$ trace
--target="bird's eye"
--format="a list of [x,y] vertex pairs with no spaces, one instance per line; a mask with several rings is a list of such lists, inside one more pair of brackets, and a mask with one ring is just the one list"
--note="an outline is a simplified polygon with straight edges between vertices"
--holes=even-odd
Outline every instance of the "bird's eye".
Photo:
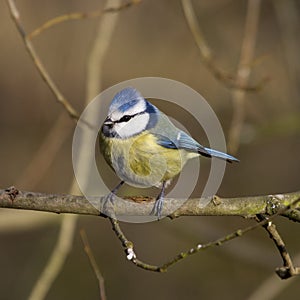
[[129,115],[125,115],[118,121],[121,122],[127,122],[133,117]]

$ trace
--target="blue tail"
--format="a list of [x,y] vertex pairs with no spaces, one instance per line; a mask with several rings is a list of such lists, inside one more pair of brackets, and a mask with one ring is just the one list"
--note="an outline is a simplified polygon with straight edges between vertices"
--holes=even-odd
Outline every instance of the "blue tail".
[[232,156],[227,154],[220,151],[215,150],[208,148],[204,148],[200,153],[205,156],[214,157],[226,160],[229,162],[239,162],[239,160]]

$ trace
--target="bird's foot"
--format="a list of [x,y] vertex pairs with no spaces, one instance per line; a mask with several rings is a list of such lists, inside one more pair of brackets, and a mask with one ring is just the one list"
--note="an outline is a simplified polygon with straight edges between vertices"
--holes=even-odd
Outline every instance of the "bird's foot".
[[116,218],[115,215],[114,205],[115,203],[115,197],[116,195],[112,192],[110,192],[110,193],[101,199],[100,205],[100,209],[101,213],[106,215],[107,216],[111,218]]
[[151,212],[150,211],[150,215],[154,215],[158,217],[158,221],[161,217],[163,206],[164,197],[166,184],[165,180],[162,184],[162,188],[157,198],[153,208]]
[[115,201],[116,193],[125,182],[123,181],[121,181],[110,193],[101,199],[100,204],[100,212],[111,218],[116,219],[114,205],[115,207]]
[[156,200],[154,205],[150,213],[150,215],[153,215],[158,217],[158,220],[161,219],[162,210],[163,206],[163,202],[164,198],[160,196],[156,199]]

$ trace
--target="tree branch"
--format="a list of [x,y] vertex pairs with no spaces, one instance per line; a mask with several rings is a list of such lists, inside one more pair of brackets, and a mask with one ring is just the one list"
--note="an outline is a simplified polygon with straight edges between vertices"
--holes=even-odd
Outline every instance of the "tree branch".
[[93,270],[98,281],[99,288],[100,300],[105,300],[107,299],[105,289],[104,279],[98,266],[94,255],[91,248],[85,231],[84,230],[80,230],[80,234],[84,247],[84,251],[85,251],[90,262],[90,264]]
[[[183,216],[237,216],[250,218],[260,214],[268,216],[273,215],[293,204],[300,196],[300,191],[297,192],[273,195],[266,195],[231,198],[222,198],[218,196],[211,197],[209,203],[204,207],[200,204],[208,199],[195,198],[185,201],[178,199],[165,199],[165,203],[163,211],[163,215],[172,218]],[[4,190],[0,190],[0,207],[5,208],[9,208],[31,210],[59,213],[68,213],[92,215],[101,215],[101,211],[95,208],[100,207],[100,203],[105,196],[96,197],[92,200],[92,204],[83,196],[41,193],[24,191],[20,191],[13,187]],[[126,201],[116,201],[114,208],[116,216],[148,216],[152,208],[155,199],[146,197],[131,197],[125,199]],[[300,222],[299,214],[300,208],[300,204],[296,203],[293,207],[283,211],[279,214],[296,222]],[[174,210],[182,204],[178,210]]]
[[228,87],[238,90],[242,90],[248,92],[255,92],[263,88],[265,84],[270,78],[263,78],[260,82],[255,85],[248,85],[248,82],[241,82],[238,77],[231,74],[225,71],[219,67],[216,63],[214,55],[206,40],[204,35],[199,25],[191,0],[181,0],[182,7],[187,24],[192,34],[196,44],[199,50],[202,60],[208,69],[216,79],[220,81]]
[[32,43],[28,37],[20,18],[20,14],[18,10],[14,0],[7,0],[11,16],[24,42],[26,49],[43,79],[47,84],[54,95],[56,99],[64,108],[73,119],[78,120],[79,116],[75,109],[72,105],[65,97],[60,91],[38,56]]
[[126,9],[134,5],[140,4],[141,0],[132,0],[128,2],[127,2],[115,7],[105,7],[104,9],[88,12],[76,12],[60,15],[47,21],[40,26],[34,30],[29,34],[28,35],[28,39],[31,39],[39,35],[44,31],[54,26],[66,21],[75,20],[81,20],[91,18],[96,18],[101,16],[106,13],[116,13],[124,9]]
[[[189,256],[214,246],[220,246],[259,227],[264,226],[269,232],[281,254],[284,262],[284,266],[276,270],[277,274],[283,279],[300,274],[300,269],[293,266],[292,262],[281,238],[276,230],[274,231],[270,221],[280,215],[287,216],[286,212],[290,210],[300,210],[300,191],[294,193],[234,198],[221,198],[217,196],[211,197],[209,203],[205,207],[199,206],[201,199],[189,199],[178,209],[173,214],[171,209],[176,208],[178,204],[183,203],[176,199],[166,199],[163,214],[173,218],[181,216],[203,215],[218,216],[241,216],[246,217],[263,216],[263,219],[258,223],[243,229],[239,229],[221,238],[206,244],[198,244],[194,247],[184,252],[181,252],[173,258],[159,266],[148,264],[138,259],[135,253],[133,243],[127,239],[116,219],[109,217],[108,218],[117,237],[121,242],[126,254],[127,259],[137,266],[145,270],[157,272],[165,272],[170,267]],[[0,190],[0,207],[26,209],[60,213],[70,213],[96,215],[104,215],[92,205],[100,202],[105,197],[100,197],[92,204],[82,196],[50,194],[37,193],[33,192],[18,191],[15,187],[11,187],[5,190]],[[152,207],[154,199],[150,198],[132,197],[125,201],[116,201],[114,207],[115,215],[149,215]],[[293,219],[293,221],[300,221],[299,219]],[[141,205],[131,205],[137,203]]]
[[[127,239],[120,227],[118,221],[112,218],[109,218],[113,229],[116,235],[122,244],[126,254],[128,260],[129,260],[138,267],[139,267],[145,270],[157,272],[166,272],[168,268],[174,265],[187,257],[200,252],[209,248],[216,246],[220,246],[253,230],[261,226],[265,227],[265,226],[269,227],[273,219],[277,216],[286,211],[290,209],[299,203],[300,197],[298,196],[292,203],[284,207],[273,214],[268,218],[265,217],[260,221],[256,224],[242,229],[239,229],[225,236],[213,241],[209,242],[205,244],[198,244],[194,247],[186,251],[180,253],[173,258],[163,264],[159,266],[153,265],[148,264],[138,259],[134,251],[134,246],[132,242]],[[278,268],[277,267],[276,272],[281,279],[286,279],[290,277],[295,276],[300,274],[300,269],[293,266],[292,262],[288,253],[286,249],[281,249],[280,253],[281,253],[284,260],[284,267]],[[278,233],[276,237],[276,244],[278,247],[278,244],[284,245],[282,240]]]
[[[239,63],[236,80],[239,85],[247,85],[250,77],[251,71],[251,64],[254,58],[255,48],[256,43],[259,24],[259,18],[261,6],[261,0],[248,0],[247,11],[245,23],[244,36],[242,43],[241,49],[241,53]],[[228,144],[228,152],[235,154],[238,150],[240,143],[240,139],[243,127],[246,112],[245,111],[245,90],[234,90],[232,95],[233,109],[233,114],[231,124],[229,131]]]
[[[277,229],[275,224],[270,221],[263,225],[263,227],[268,233],[270,238],[272,239],[276,246],[282,258],[283,262],[283,266],[276,269],[276,272],[278,276],[282,279],[287,279],[293,276],[298,275],[300,274],[300,268],[295,267],[292,260],[290,255],[282,238]],[[268,221],[268,218],[265,217],[261,215],[257,215],[257,221],[260,222],[264,221],[264,220]]]
[[[31,40],[33,34],[28,35],[23,24],[21,20],[19,11],[16,5],[15,0],[6,0],[8,5],[11,16],[23,40],[25,47],[38,71],[42,78],[48,86],[55,97],[57,102],[59,102],[67,112],[73,120],[77,121],[79,119],[79,115],[73,106],[68,100],[62,93],[58,87],[45,67],[37,53]],[[111,12],[111,13],[120,11],[140,2],[141,1],[135,0],[124,4],[119,7],[111,8],[106,8],[103,13],[107,12]],[[45,29],[66,20],[65,19],[64,16],[61,20],[59,16],[57,21],[56,19],[43,27],[37,29],[38,33]],[[74,18],[81,18],[80,14],[74,14],[78,16]],[[89,127],[90,123],[85,122]],[[37,35],[36,31],[33,35]]]

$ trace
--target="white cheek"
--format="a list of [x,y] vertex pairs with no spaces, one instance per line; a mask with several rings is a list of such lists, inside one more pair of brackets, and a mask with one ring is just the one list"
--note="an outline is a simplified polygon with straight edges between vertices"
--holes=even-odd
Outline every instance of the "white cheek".
[[144,114],[138,115],[134,117],[129,121],[128,122],[116,123],[114,127],[114,128],[118,135],[122,138],[127,138],[140,133],[144,130],[145,130],[149,121],[149,114],[145,113]]

